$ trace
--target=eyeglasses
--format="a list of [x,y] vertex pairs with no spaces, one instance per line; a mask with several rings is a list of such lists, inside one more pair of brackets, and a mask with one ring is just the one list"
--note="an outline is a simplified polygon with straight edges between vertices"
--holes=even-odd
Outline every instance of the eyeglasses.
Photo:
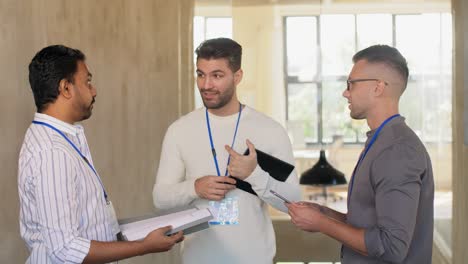
[[[377,79],[348,79],[347,81],[346,79],[347,85],[347,90],[349,91],[352,84],[359,82],[371,81],[375,81],[379,82],[383,80]],[[385,85],[388,85],[388,83],[384,81],[383,81]]]

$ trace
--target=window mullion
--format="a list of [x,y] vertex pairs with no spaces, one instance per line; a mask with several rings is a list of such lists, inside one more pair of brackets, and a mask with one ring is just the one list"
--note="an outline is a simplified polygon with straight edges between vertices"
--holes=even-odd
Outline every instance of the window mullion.
[[317,114],[318,118],[317,135],[317,139],[319,144],[323,144],[323,95],[322,86],[323,88],[322,81],[323,81],[322,74],[322,64],[321,33],[321,21],[320,16],[317,16],[316,33],[317,31],[317,54],[318,52],[317,61],[317,73],[316,77],[317,85]]

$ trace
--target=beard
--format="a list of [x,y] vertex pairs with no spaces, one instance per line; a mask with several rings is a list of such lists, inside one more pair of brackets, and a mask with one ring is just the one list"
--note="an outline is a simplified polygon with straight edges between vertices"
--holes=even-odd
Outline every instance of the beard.
[[91,102],[88,106],[84,106],[83,109],[83,114],[81,120],[82,121],[90,118],[92,114],[92,112],[93,106],[95,102],[95,98],[94,96]]
[[234,94],[234,87],[233,85],[227,89],[224,93],[217,92],[218,97],[217,100],[208,100],[203,96],[203,92],[208,91],[210,90],[208,89],[202,89],[200,90],[200,94],[202,98],[204,106],[208,109],[219,109],[223,107],[229,103],[232,99]]

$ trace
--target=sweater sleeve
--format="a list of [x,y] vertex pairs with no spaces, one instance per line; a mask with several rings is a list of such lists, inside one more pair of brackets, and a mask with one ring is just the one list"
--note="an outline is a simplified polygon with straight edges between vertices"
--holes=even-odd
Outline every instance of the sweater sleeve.
[[180,152],[176,138],[176,134],[172,125],[168,129],[164,138],[162,148],[158,171],[156,176],[156,180],[153,189],[153,201],[156,208],[163,209],[167,209],[181,206],[185,206],[191,203],[197,197],[194,185],[195,179],[185,180],[185,165]]
[[[299,201],[301,198],[298,178],[295,170],[293,170],[285,182],[282,182],[275,179],[257,165],[257,166],[250,176],[246,178],[246,181],[250,183],[254,191],[258,194],[260,199],[279,210],[287,213],[287,208],[284,204],[284,201],[272,194],[269,190],[273,190],[292,202]],[[287,135],[283,128],[279,124],[277,128],[278,130],[277,137],[270,143],[274,145],[274,150],[269,154],[291,164],[294,164],[294,159],[291,144]]]

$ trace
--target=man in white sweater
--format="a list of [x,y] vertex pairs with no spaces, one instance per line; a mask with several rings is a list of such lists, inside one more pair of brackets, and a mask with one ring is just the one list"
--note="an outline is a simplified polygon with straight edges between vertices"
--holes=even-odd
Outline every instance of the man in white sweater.
[[[277,181],[258,166],[255,148],[274,156],[289,163],[294,164],[291,145],[286,132],[282,126],[270,118],[239,102],[236,93],[236,87],[242,79],[241,59],[242,47],[232,39],[220,38],[205,41],[196,50],[197,84],[205,107],[196,110],[180,118],[169,127],[164,138],[159,166],[153,193],[154,205],[161,209],[166,209],[190,205],[205,209],[216,202],[230,201],[236,208],[236,219],[228,224],[212,225],[209,229],[187,236],[182,248],[183,263],[206,264],[214,263],[237,264],[251,263],[262,264],[271,264],[276,251],[275,236],[267,208],[267,203],[284,212],[288,212],[282,200],[271,194],[270,189],[293,201],[300,200],[300,193],[297,174],[293,171],[285,182]],[[257,196],[234,187],[237,181],[225,175],[231,175],[250,183]],[[250,151],[249,155],[242,155],[248,147]]]

